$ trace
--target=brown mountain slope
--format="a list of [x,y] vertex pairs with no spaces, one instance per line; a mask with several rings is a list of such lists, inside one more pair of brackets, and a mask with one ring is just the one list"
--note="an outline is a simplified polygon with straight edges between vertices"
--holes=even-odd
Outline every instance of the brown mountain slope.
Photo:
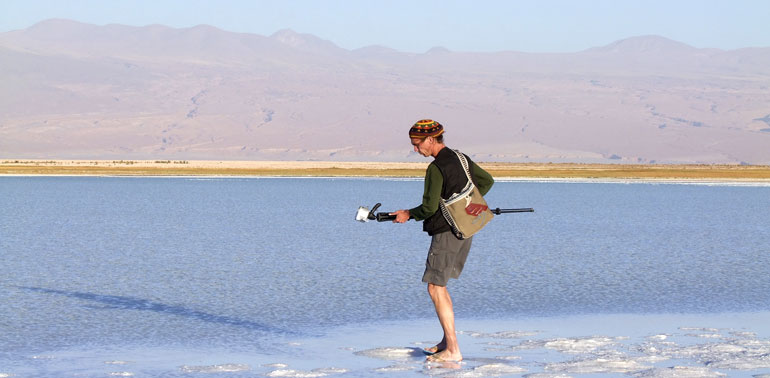
[[143,27],[89,25],[53,19],[21,31],[0,33],[0,158],[214,159],[422,161],[410,151],[405,131],[417,118],[434,118],[446,125],[448,142],[483,161],[562,162],[650,162],[770,164],[770,48],[732,50],[698,49],[657,36],[636,37],[572,54],[466,53],[437,48],[422,54],[403,53],[380,46],[349,51],[311,35],[284,30],[269,37],[223,31],[206,25],[177,30],[158,25]]

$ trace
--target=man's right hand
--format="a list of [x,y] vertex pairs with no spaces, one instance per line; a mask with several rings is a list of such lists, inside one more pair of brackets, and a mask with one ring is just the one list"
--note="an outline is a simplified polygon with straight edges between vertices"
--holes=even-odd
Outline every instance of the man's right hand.
[[410,218],[410,215],[409,210],[398,210],[398,211],[390,213],[388,214],[391,215],[396,215],[396,218],[392,221],[395,223],[403,223],[407,222]]

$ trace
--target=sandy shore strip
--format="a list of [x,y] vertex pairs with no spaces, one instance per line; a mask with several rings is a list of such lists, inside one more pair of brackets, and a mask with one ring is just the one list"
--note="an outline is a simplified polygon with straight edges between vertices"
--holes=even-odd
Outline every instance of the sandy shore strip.
[[[54,160],[0,159],[0,175],[52,175],[123,176],[310,176],[333,177],[423,177],[429,162],[379,162],[292,161],[222,161],[200,160]],[[479,162],[481,166],[497,178],[562,179],[584,178],[591,179],[729,180],[740,180],[770,182],[770,166],[728,165],[653,165],[550,163],[489,163]]]

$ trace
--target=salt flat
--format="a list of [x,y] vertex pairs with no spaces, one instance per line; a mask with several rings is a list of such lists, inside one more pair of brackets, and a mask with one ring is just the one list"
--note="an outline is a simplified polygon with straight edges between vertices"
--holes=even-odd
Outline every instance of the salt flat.
[[[5,159],[0,161],[0,174],[9,175],[125,175],[148,176],[321,176],[410,177],[422,177],[429,162],[387,162],[293,161],[240,161],[208,160],[63,160]],[[515,178],[532,179],[635,179],[662,180],[700,180],[764,182],[770,180],[770,166],[726,165],[598,164],[561,164],[478,162],[496,178],[507,179]]]

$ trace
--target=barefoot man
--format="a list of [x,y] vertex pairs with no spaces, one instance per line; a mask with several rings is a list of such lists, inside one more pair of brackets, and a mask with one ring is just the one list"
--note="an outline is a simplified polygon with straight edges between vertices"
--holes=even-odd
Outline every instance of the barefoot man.
[[[427,167],[422,204],[412,209],[397,211],[391,214],[396,215],[395,223],[403,223],[409,220],[411,215],[416,221],[423,221],[423,230],[432,237],[422,281],[428,283],[428,292],[433,302],[437,316],[444,333],[442,340],[435,346],[424,350],[429,354],[428,361],[461,361],[462,357],[456,336],[452,301],[446,286],[450,278],[459,278],[471,246],[471,238],[460,240],[453,233],[450,226],[439,209],[439,198],[447,199],[454,193],[460,193],[467,183],[467,177],[460,161],[455,153],[445,146],[443,138],[444,128],[440,123],[432,120],[420,120],[411,127],[409,134],[414,151],[426,157],[430,156],[435,160]],[[472,178],[482,195],[486,194],[494,183],[492,176],[466,157],[469,163]]]

